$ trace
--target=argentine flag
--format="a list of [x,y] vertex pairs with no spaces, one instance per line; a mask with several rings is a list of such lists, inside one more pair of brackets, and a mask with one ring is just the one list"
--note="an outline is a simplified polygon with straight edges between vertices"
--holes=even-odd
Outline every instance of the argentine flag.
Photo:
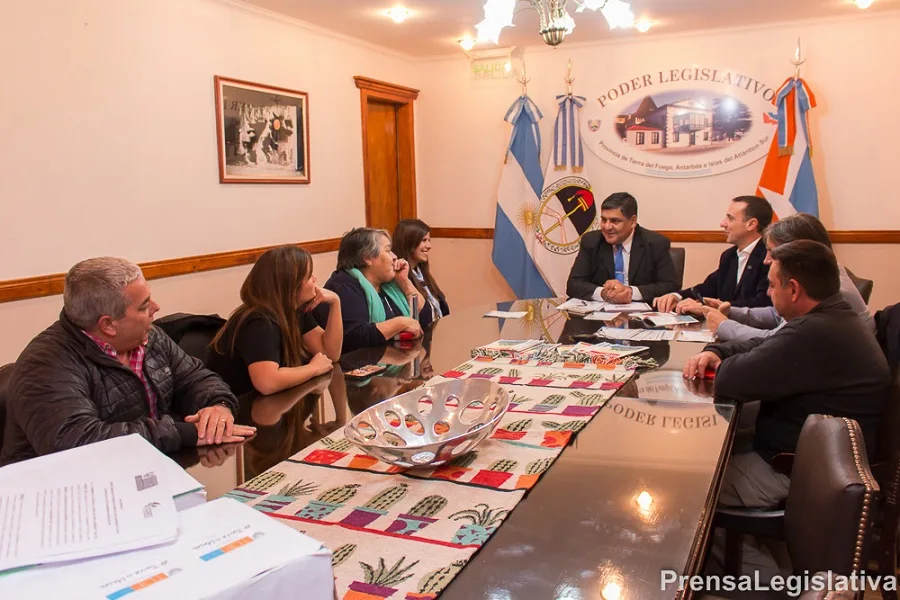
[[512,289],[517,298],[543,298],[555,296],[539,271],[529,251],[531,240],[526,238],[527,231],[533,227],[534,207],[539,206],[543,185],[543,175],[540,163],[540,134],[538,122],[543,117],[540,111],[527,95],[522,95],[507,111],[505,120],[514,126],[499,186],[492,258],[495,265]]

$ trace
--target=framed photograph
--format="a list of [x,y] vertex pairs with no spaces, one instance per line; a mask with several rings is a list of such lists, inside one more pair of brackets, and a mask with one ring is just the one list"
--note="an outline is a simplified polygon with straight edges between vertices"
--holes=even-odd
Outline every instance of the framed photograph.
[[285,183],[308,184],[310,179],[308,94],[304,92],[222,77],[215,76],[218,159],[220,183]]

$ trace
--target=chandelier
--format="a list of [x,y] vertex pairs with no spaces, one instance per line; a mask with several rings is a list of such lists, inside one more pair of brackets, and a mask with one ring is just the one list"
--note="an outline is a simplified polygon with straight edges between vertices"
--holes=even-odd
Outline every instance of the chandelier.
[[582,12],[586,9],[601,11],[611,29],[631,27],[634,23],[634,16],[628,3],[621,0],[486,0],[484,5],[485,19],[476,26],[479,41],[490,40],[497,45],[500,32],[504,27],[513,26],[512,20],[519,2],[526,2],[539,13],[540,23],[539,32],[547,45],[558,46],[574,28],[576,23],[566,8],[570,3],[577,6],[576,13]]

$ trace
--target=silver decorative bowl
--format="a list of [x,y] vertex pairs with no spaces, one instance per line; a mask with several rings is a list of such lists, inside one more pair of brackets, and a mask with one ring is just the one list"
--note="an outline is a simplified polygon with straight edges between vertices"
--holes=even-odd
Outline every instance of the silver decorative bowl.
[[386,400],[357,415],[345,426],[344,433],[347,439],[365,452],[387,463],[402,467],[431,467],[443,464],[469,451],[494,432],[509,405],[509,394],[498,384],[480,378],[448,381],[422,387]]

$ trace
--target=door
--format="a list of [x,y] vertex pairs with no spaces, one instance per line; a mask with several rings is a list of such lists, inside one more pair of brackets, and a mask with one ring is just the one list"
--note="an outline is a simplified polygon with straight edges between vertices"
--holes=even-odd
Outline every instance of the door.
[[365,188],[366,226],[385,229],[391,233],[399,220],[416,216],[416,203],[413,101],[418,97],[418,90],[356,76],[354,80],[361,94],[363,158]]
[[397,109],[395,104],[369,99],[366,108],[368,112],[366,136],[366,144],[367,216],[367,226],[392,231],[401,217],[399,179],[400,166],[398,160],[397,125]]

